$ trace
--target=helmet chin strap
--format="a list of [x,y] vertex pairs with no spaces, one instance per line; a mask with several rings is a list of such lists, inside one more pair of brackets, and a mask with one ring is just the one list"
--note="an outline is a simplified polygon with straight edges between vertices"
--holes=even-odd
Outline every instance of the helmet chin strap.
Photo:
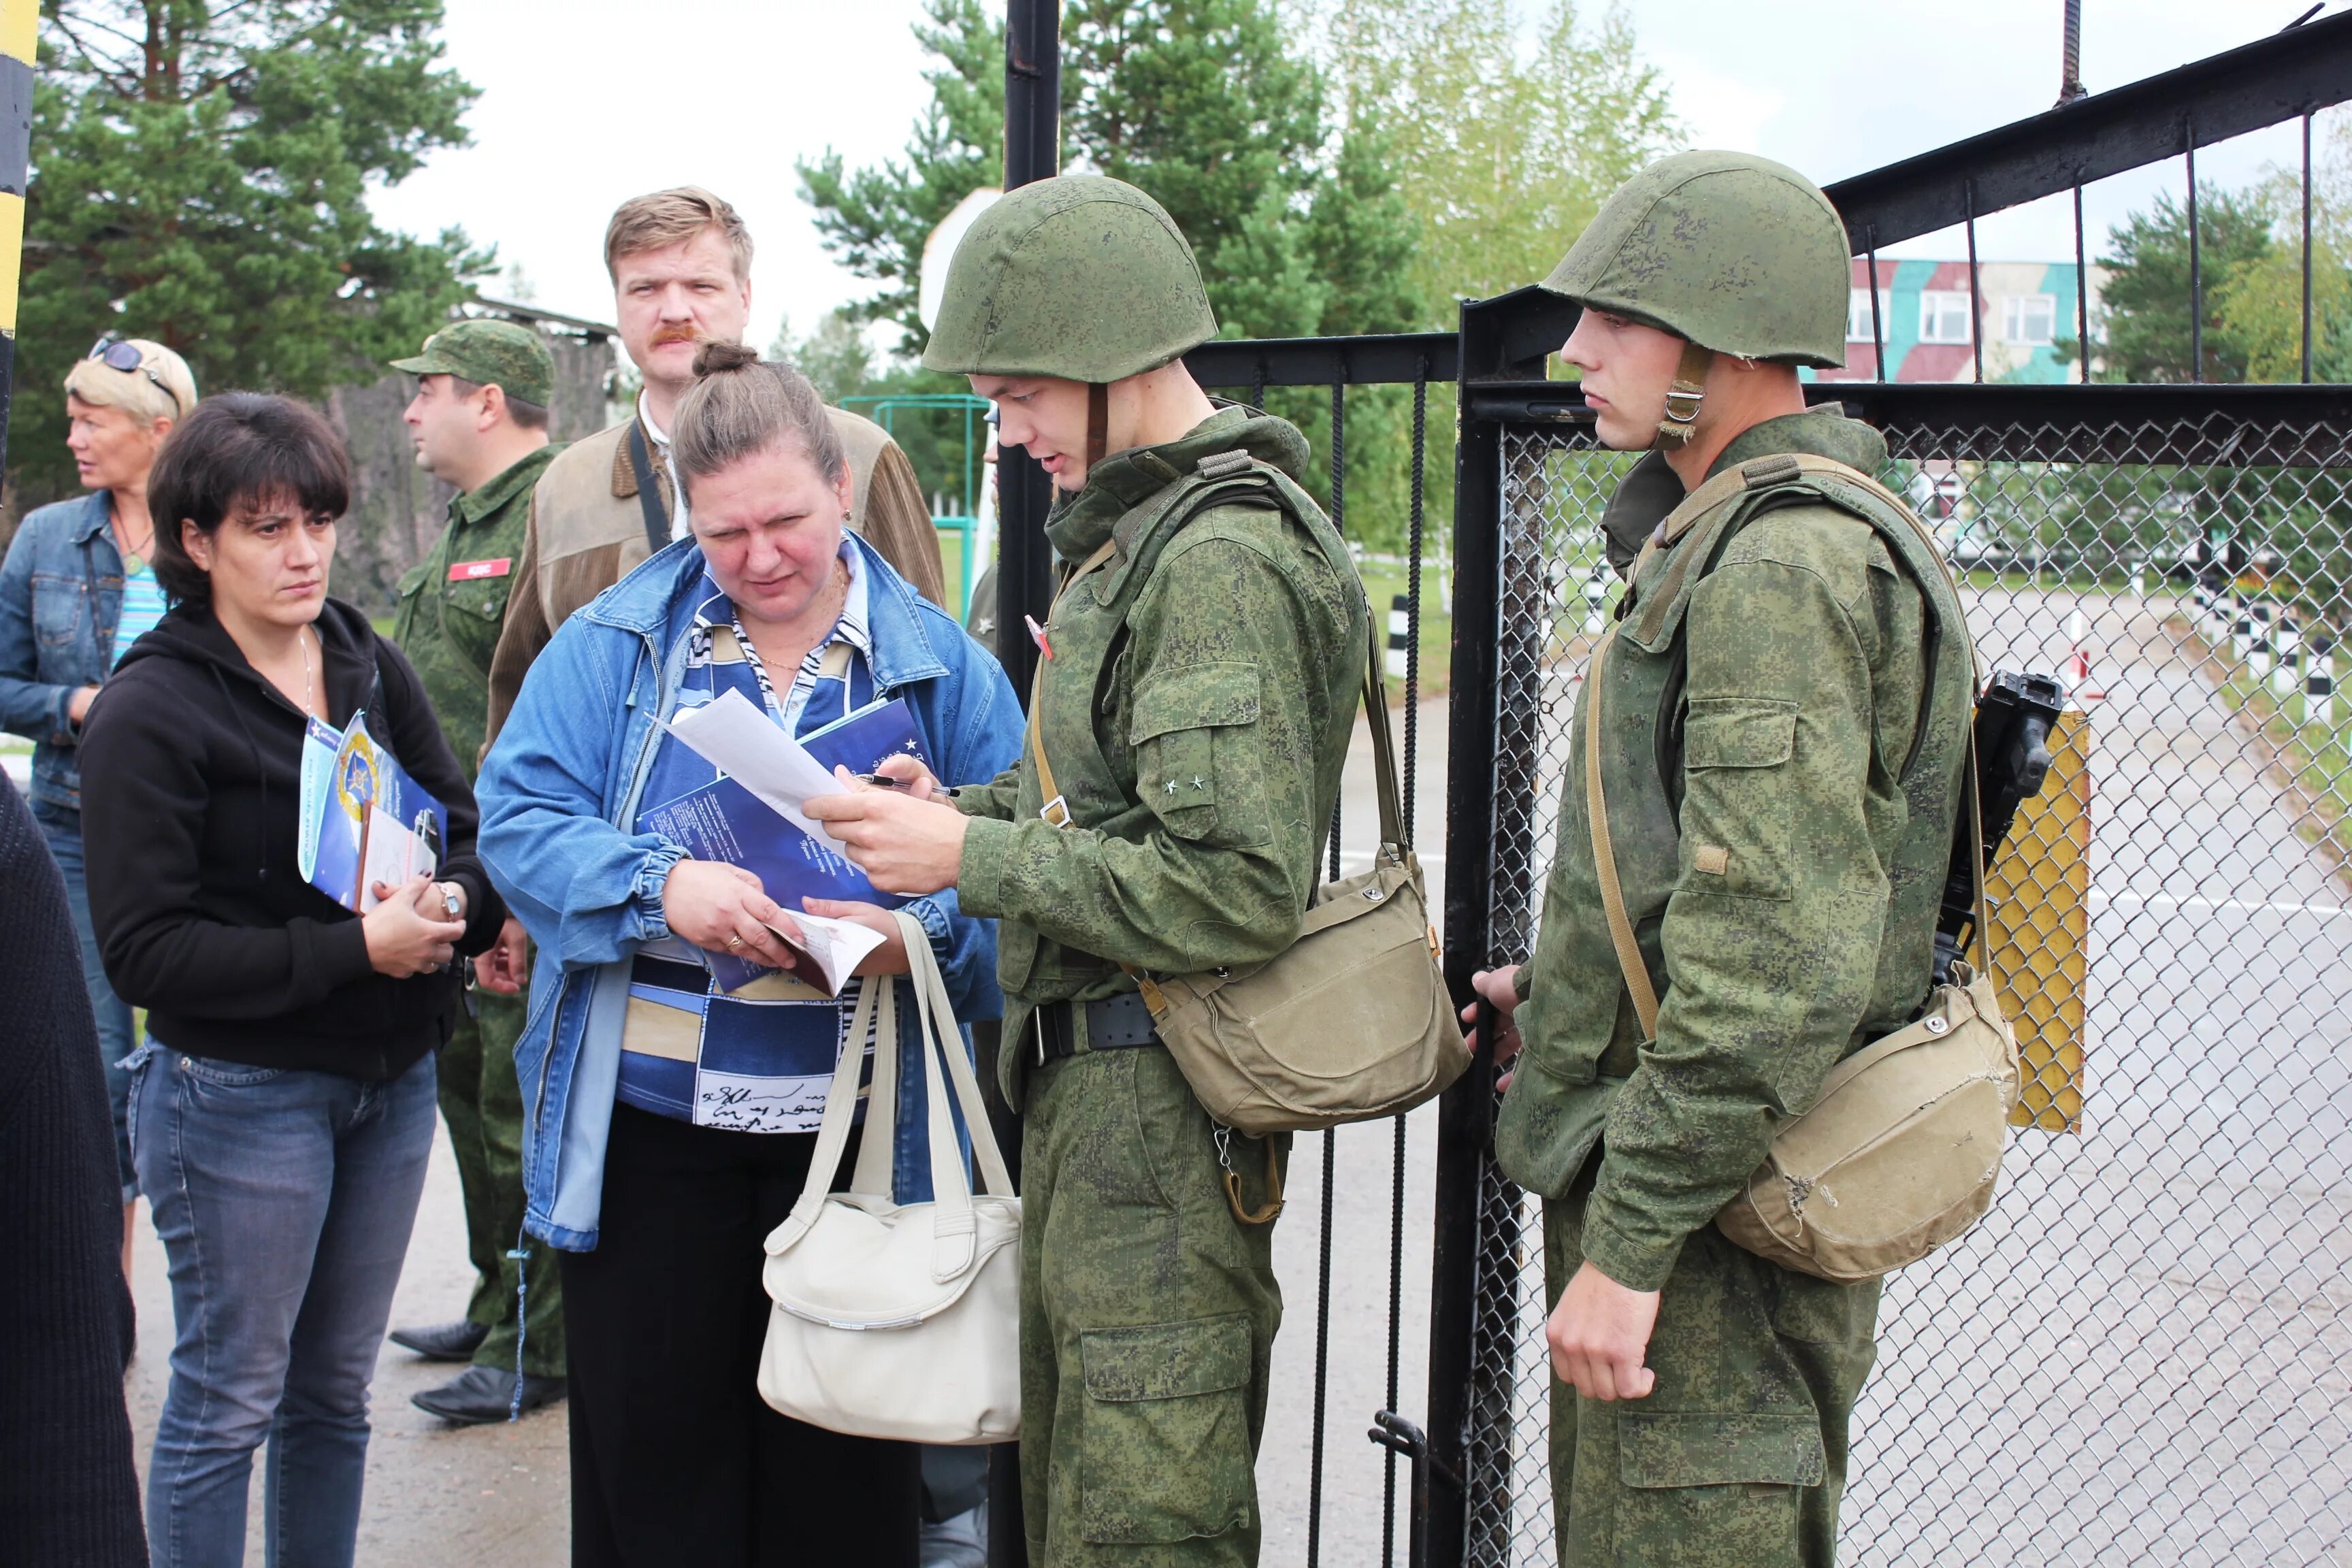
[[1685,340],[1677,368],[1665,398],[1664,416],[1658,427],[1660,447],[1685,447],[1693,438],[1704,399],[1704,383],[1714,356],[1711,351],[1693,342]]
[[1097,382],[1088,384],[1088,406],[1087,445],[1087,460],[1089,472],[1101,461],[1106,453],[1108,436],[1108,384]]

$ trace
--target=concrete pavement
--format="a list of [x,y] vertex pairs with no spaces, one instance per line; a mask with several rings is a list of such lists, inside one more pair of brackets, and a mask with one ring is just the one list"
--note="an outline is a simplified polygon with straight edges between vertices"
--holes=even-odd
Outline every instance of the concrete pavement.
[[[532,1414],[518,1424],[455,1429],[409,1405],[409,1395],[442,1382],[458,1368],[428,1363],[387,1343],[379,1361],[373,1399],[373,1426],[356,1560],[371,1568],[554,1568],[568,1563],[566,1436],[561,1405]],[[393,1315],[394,1325],[446,1321],[462,1315],[471,1287],[456,1168],[445,1135],[436,1131],[436,1144]],[[125,1385],[142,1483],[167,1378],[173,1328],[166,1261],[142,1203],[132,1283],[139,1313],[139,1352]],[[246,1561],[253,1568],[263,1564],[261,1470],[257,1462]]]
[[[566,1427],[561,1405],[509,1426],[454,1429],[412,1407],[408,1397],[454,1372],[387,1344],[380,1359],[373,1397],[374,1426],[357,1559],[366,1568],[556,1568],[568,1561]],[[1334,1258],[1329,1340],[1322,1562],[1377,1563],[1381,1527],[1382,1456],[1363,1436],[1386,1398],[1393,1123],[1339,1131],[1331,1231]],[[1325,1137],[1299,1139],[1276,1248],[1286,1304],[1260,1473],[1268,1565],[1306,1562]],[[456,1172],[444,1135],[437,1142],[394,1312],[394,1324],[442,1321],[462,1314],[470,1287]],[[1400,1400],[1407,1415],[1420,1419],[1423,1402],[1433,1123],[1427,1110],[1414,1117],[1409,1138]],[[166,1260],[142,1208],[133,1280],[140,1314],[140,1350],[127,1386],[142,1478],[168,1372],[172,1323]],[[1430,846],[1443,845],[1444,704],[1423,705],[1418,833]],[[1370,857],[1374,819],[1368,732],[1360,721],[1345,785],[1343,845],[1353,866]],[[257,1464],[247,1563],[261,1564],[261,1466]],[[1433,849],[1432,883],[1442,874],[1442,849]],[[1393,715],[1399,746],[1404,732],[1402,711]]]

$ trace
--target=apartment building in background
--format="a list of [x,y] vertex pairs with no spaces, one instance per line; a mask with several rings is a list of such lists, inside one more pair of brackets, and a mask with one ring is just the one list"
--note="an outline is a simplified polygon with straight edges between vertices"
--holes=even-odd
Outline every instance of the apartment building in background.
[[[1984,382],[2056,383],[2077,380],[2082,373],[2073,354],[2062,361],[2055,350],[2062,341],[2071,344],[2079,334],[2077,267],[2071,262],[1982,261],[1978,264],[1973,313],[1967,261],[1881,259],[1876,265],[1878,322],[1888,373],[1884,379],[1900,382],[1968,382],[1976,379],[1976,347],[1981,342]],[[1874,338],[1870,262],[1859,258],[1852,265],[1845,368],[1809,373],[1810,378],[1829,381],[1882,379]],[[2094,264],[2089,276],[2089,309],[2095,321],[2105,269]]]

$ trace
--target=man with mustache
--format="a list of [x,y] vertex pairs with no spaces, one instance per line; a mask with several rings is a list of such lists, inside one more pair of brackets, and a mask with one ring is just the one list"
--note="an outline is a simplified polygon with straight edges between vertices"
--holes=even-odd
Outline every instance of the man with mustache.
[[[688,534],[688,507],[669,463],[667,430],[679,400],[693,382],[692,363],[699,342],[740,342],[750,313],[752,241],[734,207],[708,190],[687,185],[633,198],[617,207],[607,227],[605,251],[622,343],[644,381],[631,418],[572,445],[537,484],[515,579],[517,585],[490,668],[489,740],[493,744],[531,663],[562,622],[656,550]],[[944,593],[934,528],[910,462],[880,426],[838,408],[828,410],[853,469],[851,522],[919,593],[939,604]]]

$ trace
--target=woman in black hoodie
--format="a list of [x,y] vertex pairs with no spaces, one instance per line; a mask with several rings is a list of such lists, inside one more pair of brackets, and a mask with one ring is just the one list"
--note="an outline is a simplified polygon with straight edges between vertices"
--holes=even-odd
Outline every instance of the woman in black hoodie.
[[[504,910],[475,858],[476,805],[413,669],[355,607],[325,596],[338,520],[348,504],[349,459],[319,414],[287,399],[236,393],[203,403],[163,448],[149,486],[157,528],[154,569],[174,608],[126,654],[90,711],[83,742],[85,836],[93,919],[109,977],[122,997],[148,1009],[149,1047],[133,1056],[132,1154],[170,1258],[177,1337],[147,1486],[150,1546],[155,1564],[241,1563],[252,1452],[269,1439],[270,1560],[333,1565],[352,1562],[369,1431],[366,1394],[422,1186],[435,1116],[434,1062],[463,1000],[451,962],[492,944]],[[363,710],[368,733],[447,809],[446,858],[432,876],[373,890],[380,901],[361,917],[308,883],[296,860],[301,758],[307,720],[343,729]]]

